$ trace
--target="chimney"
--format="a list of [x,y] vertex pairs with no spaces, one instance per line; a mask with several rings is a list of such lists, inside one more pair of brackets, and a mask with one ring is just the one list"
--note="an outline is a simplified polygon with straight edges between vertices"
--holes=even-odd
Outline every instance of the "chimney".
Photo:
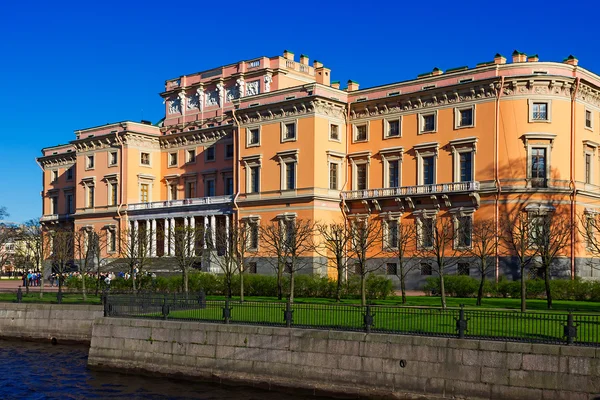
[[313,61],[313,66],[315,69],[318,68],[323,67],[323,65],[320,61],[316,60]]
[[338,81],[334,81],[332,82],[331,83],[331,87],[336,89],[340,89],[340,82]]
[[516,50],[514,50],[512,54],[512,57],[513,63],[526,62],[527,60],[527,55]]
[[494,64],[506,64],[506,58],[500,54],[498,53],[497,53],[494,58]]
[[347,84],[347,88],[346,90],[347,92],[351,92],[355,91],[359,89],[359,83],[351,80],[348,80]]
[[432,72],[432,76],[437,76],[443,74],[443,71],[436,67],[435,67]]
[[539,58],[537,54],[533,55],[529,55],[527,58],[527,62],[538,62],[539,60]]
[[315,74],[317,83],[322,84],[328,86],[330,86],[330,69],[322,66],[315,68]]
[[303,54],[301,54],[300,57],[300,64],[307,65],[308,65],[309,61],[309,57],[307,55]]
[[285,59],[293,61],[294,59],[294,53],[284,49],[283,56]]
[[563,62],[569,65],[576,66],[578,65],[578,59],[572,55],[569,55]]

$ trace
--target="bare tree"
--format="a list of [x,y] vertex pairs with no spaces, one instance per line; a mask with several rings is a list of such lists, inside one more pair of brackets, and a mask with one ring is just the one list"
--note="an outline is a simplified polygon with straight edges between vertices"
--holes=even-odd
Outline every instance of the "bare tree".
[[482,303],[483,293],[486,278],[493,269],[495,264],[489,262],[490,258],[494,256],[496,249],[496,239],[497,235],[495,225],[495,221],[491,219],[482,219],[474,221],[472,226],[471,235],[471,246],[468,250],[468,253],[477,260],[477,265],[480,276],[480,282],[478,290],[477,301],[476,303],[479,307]]
[[[411,249],[415,248],[417,237],[416,227],[414,223],[402,223],[399,221],[394,221],[395,228],[391,229],[388,228],[387,241],[387,251],[391,252],[397,261],[397,268],[395,274],[400,281],[402,304],[406,304],[406,279],[408,274],[415,269],[418,264],[410,261],[414,257],[410,257]],[[391,227],[390,222],[387,227]]]
[[227,298],[231,298],[232,296],[233,277],[240,272],[240,265],[237,258],[237,240],[233,236],[239,232],[232,232],[231,226],[222,225],[217,227],[216,233],[216,257],[213,259],[223,274]]
[[324,257],[328,260],[328,264],[331,263],[336,270],[337,275],[336,298],[337,303],[341,300],[341,294],[344,277],[347,271],[348,263],[348,248],[352,238],[350,230],[347,223],[343,222],[333,222],[328,224],[316,224],[316,230],[322,239],[320,245],[315,248],[318,254]]
[[138,289],[136,283],[136,275],[141,273],[143,269],[150,265],[152,260],[151,255],[151,237],[150,232],[140,226],[138,229],[127,229],[121,230],[119,245],[119,258],[127,267],[131,276],[132,282],[132,288],[135,292]]
[[539,257],[539,263],[544,276],[547,305],[548,309],[552,309],[552,296],[550,283],[551,273],[551,267],[553,263],[570,245],[571,232],[573,228],[568,217],[555,212],[548,212],[542,214],[538,213],[531,215],[530,232],[529,238],[535,248],[537,256]]
[[110,251],[116,252],[118,246],[117,243],[117,236],[116,231],[104,229],[105,230],[91,232],[89,237],[92,255],[96,269],[96,274],[95,295],[98,295],[100,287],[101,268],[107,259]]
[[[202,242],[204,235],[204,228],[201,226],[182,225],[175,226],[168,240],[173,245],[174,251],[174,258],[177,268],[182,273],[182,290],[187,294],[189,290],[189,273],[195,265],[201,262],[205,254],[202,246],[197,245]],[[209,251],[213,245],[209,241]]]
[[62,298],[62,288],[64,281],[65,275],[73,264],[74,252],[74,231],[68,228],[61,228],[48,232],[51,250],[50,259],[52,263],[52,269],[57,274],[59,291],[58,292],[58,298]]
[[430,258],[434,260],[433,270],[437,273],[440,279],[440,283],[441,305],[444,310],[446,307],[445,276],[447,269],[455,263],[456,258],[461,252],[460,247],[454,244],[458,237],[455,231],[453,218],[449,216],[443,217],[438,215],[434,218],[424,218],[420,220],[420,231],[418,237],[419,252],[424,257]]
[[376,220],[369,215],[355,219],[351,221],[351,237],[350,254],[351,258],[354,262],[355,269],[354,273],[360,277],[361,295],[361,305],[366,305],[366,279],[368,275],[375,272],[381,268],[383,264],[377,260],[378,256],[382,253],[383,228],[381,222]]
[[579,217],[579,223],[577,226],[579,233],[583,240],[586,250],[591,256],[590,266],[593,268],[597,268],[597,261],[600,257],[600,241],[597,239],[600,232],[600,222],[598,213],[588,213],[584,212]]
[[277,296],[280,301],[283,297],[283,275],[285,270],[287,250],[284,241],[285,236],[284,232],[283,221],[277,220],[264,225],[260,225],[259,229],[259,233],[261,245],[261,255],[274,270],[277,278]]
[[74,252],[82,282],[82,291],[84,302],[87,298],[86,277],[88,272],[93,268],[94,256],[94,252],[93,247],[95,243],[93,236],[95,232],[91,230],[81,229],[81,230],[73,232],[73,236]]
[[228,292],[228,297],[231,297],[232,289],[232,279],[234,274],[238,273],[240,277],[240,301],[244,302],[244,275],[248,261],[253,258],[249,249],[254,248],[253,241],[257,244],[258,241],[257,232],[251,233],[252,226],[246,220],[236,221],[234,220],[229,227],[222,226],[217,232],[217,246],[220,248],[218,254],[217,263],[224,273]]
[[521,280],[521,311],[526,312],[527,293],[526,284],[526,272],[528,267],[534,259],[535,249],[533,242],[529,239],[530,221],[526,213],[520,211],[516,211],[512,213],[505,213],[501,222],[502,244],[507,250],[510,253],[517,257]]

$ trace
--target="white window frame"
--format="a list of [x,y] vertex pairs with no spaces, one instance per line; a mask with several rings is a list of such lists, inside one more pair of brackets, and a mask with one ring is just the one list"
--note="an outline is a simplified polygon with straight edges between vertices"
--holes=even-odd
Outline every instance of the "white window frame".
[[[352,190],[368,190],[370,186],[369,178],[370,166],[371,152],[361,152],[359,153],[348,154],[349,159],[350,157],[352,176]],[[366,176],[365,189],[358,189],[357,184],[357,166],[366,164]]]
[[435,142],[431,142],[413,146],[417,157],[417,185],[424,185],[423,172],[424,174],[423,158],[426,157],[433,156],[434,164],[434,182],[431,184],[437,184],[438,180],[437,178],[438,164],[439,143]]
[[[118,151],[116,151],[112,150],[114,151],[110,151],[106,154],[108,154],[108,167],[113,167],[118,166],[118,159],[119,161]],[[111,159],[113,154],[115,154],[115,162],[113,163]]]
[[394,243],[390,243],[390,223],[392,222],[396,224],[397,231],[396,236],[398,237],[401,227],[401,213],[390,213],[385,213],[385,216],[382,215],[383,232],[383,251],[393,251],[398,249],[398,243],[397,239]]
[[[352,127],[353,134],[352,135],[352,142],[355,143],[364,143],[369,142],[370,136],[370,121],[365,121],[367,122],[357,123],[353,124]],[[363,127],[361,126],[365,126],[366,132],[366,139],[364,140],[357,140],[358,131],[358,127]]]
[[[598,241],[598,233],[599,233],[597,229],[599,225],[598,222],[598,217],[600,213],[600,210],[587,208],[584,211],[585,220],[586,224],[585,228],[586,232],[585,243],[586,252],[591,252],[595,247],[591,244],[589,239],[591,235],[592,240]],[[591,228],[593,231],[590,235],[589,231],[590,225],[590,221],[595,221],[591,224]]]
[[[474,216],[475,208],[461,208],[459,209],[453,209],[449,210],[452,217],[453,227],[453,248],[459,250],[467,250],[472,248],[473,244],[473,232]],[[457,233],[460,226],[459,218],[469,218],[471,226],[470,239],[470,245],[464,246],[459,245],[459,241]]]
[[[548,123],[552,122],[552,100],[548,98],[529,98],[528,101],[528,123]],[[533,118],[533,112],[534,114],[533,108],[534,104],[539,103],[547,103],[547,119],[543,120]]]
[[[59,204],[58,206],[59,199],[59,195],[57,192],[55,195],[49,196],[51,209],[51,214],[60,214],[59,209]],[[56,207],[55,205],[56,203]]]
[[[111,226],[106,228],[107,234],[107,239],[106,248],[107,254],[112,254],[116,253],[118,245],[117,240],[116,232],[116,228],[115,226]],[[113,250],[111,244],[111,243],[114,241],[115,246]]]
[[[383,122],[383,139],[390,139],[401,138],[402,136],[402,116],[398,116],[396,117],[389,117],[384,119]],[[389,134],[390,130],[390,122],[392,122],[393,121],[397,121],[398,123],[398,135],[396,136],[392,136]]]
[[[245,221],[248,232],[247,240],[248,240],[247,246],[247,250],[251,252],[257,252],[260,246],[260,216],[254,216],[252,215],[241,219]],[[252,230],[256,228],[257,238],[256,243],[256,247],[252,247]]]
[[472,153],[471,166],[472,176],[471,181],[476,181],[476,158],[478,137],[469,137],[469,138],[465,138],[453,140],[449,142],[453,158],[453,182],[461,182],[460,178],[461,174],[460,167],[460,155],[463,153]]
[[[65,199],[65,204],[66,214],[73,214],[74,210],[75,202],[75,198],[74,191],[71,189],[67,190],[69,191],[65,191],[64,195]],[[71,203],[69,208],[69,203],[67,200],[70,195],[71,199]]]
[[[151,167],[152,163],[152,153],[148,151],[140,151],[139,160],[139,165],[142,167],[148,168]],[[142,155],[144,154],[148,154],[148,164],[144,164],[142,161]]]
[[[86,196],[85,203],[86,208],[91,209],[95,208],[96,201],[95,200],[96,195],[95,184],[93,181],[92,183],[88,184],[86,184],[86,188],[85,195]],[[92,201],[93,204],[90,204],[90,188],[94,188],[92,190],[93,192],[91,197]]]
[[[248,195],[258,194],[261,192],[262,182],[262,155],[255,155],[242,158],[242,162],[244,163],[246,183],[245,193]],[[255,168],[254,167],[258,168],[258,192],[251,190],[252,186],[251,172],[251,168]]]
[[[88,154],[87,156],[86,154],[85,166],[85,170],[94,170],[95,168],[95,154]],[[93,164],[90,168],[90,159],[93,160],[92,163]]]
[[[189,148],[185,149],[186,160],[186,164],[195,164],[198,157],[197,150],[194,146],[194,148]],[[191,153],[193,150],[194,154],[193,160],[191,160]]]
[[[421,210],[413,213],[415,216],[415,222],[416,226],[417,238],[416,242],[417,250],[428,250],[432,249],[435,238],[432,238],[432,246],[427,247],[423,246],[423,236],[424,238],[423,229],[424,229],[423,224],[425,220],[431,221],[432,224],[436,224],[436,220],[438,217],[437,210]],[[431,235],[435,235],[436,232],[435,225]]]
[[[72,165],[65,169],[65,180],[67,181],[71,181],[74,179],[75,173],[75,165]],[[68,173],[69,175],[69,171],[71,171],[71,176],[69,179]]]
[[[418,135],[436,133],[438,128],[438,110],[433,110],[431,111],[418,113]],[[426,131],[424,130],[425,122],[425,117],[431,115],[435,116],[434,117],[434,128],[435,129]]]
[[[475,104],[469,106],[457,107],[454,108],[454,129],[456,130],[466,128],[471,128],[475,127],[476,123],[475,124],[476,118],[476,108]],[[461,112],[470,109],[472,113],[472,120],[470,125],[461,125]]]
[[[289,120],[284,120],[280,122],[280,137],[281,143],[288,142],[293,142],[298,140],[298,120],[296,119],[293,119]],[[293,125],[294,127],[294,137],[292,138],[286,138],[286,126],[289,125]]]
[[[594,130],[595,125],[594,122],[594,111],[590,108],[586,107],[584,113],[584,128],[588,130],[593,132]],[[586,116],[587,112],[590,112],[590,121],[591,125],[589,128],[587,125],[587,120]]]
[[[343,161],[346,155],[343,153],[331,150],[326,150],[327,158],[327,172],[328,176],[327,181],[327,186],[328,190],[339,190],[340,186],[340,181],[341,173],[343,166]],[[332,164],[337,164],[337,184],[335,189],[331,189],[331,185],[330,166]]]
[[[51,170],[51,183],[57,183],[59,178],[59,170],[57,169],[53,169],[55,170]],[[55,177],[56,175],[56,179]]]
[[[254,147],[258,147],[261,145],[262,137],[262,126],[260,125],[254,125],[250,126],[246,126],[246,148]],[[258,131],[258,142],[256,143],[250,143],[251,133],[251,131],[257,129]]]
[[[280,152],[276,154],[280,167],[280,191],[294,191],[298,189],[298,173],[299,149],[294,149]],[[287,177],[286,163],[294,163],[295,165],[294,169],[295,173],[294,180],[294,189],[286,189]]]
[[[171,152],[167,153],[168,160],[167,161],[167,167],[170,168],[177,168],[179,163],[178,151],[173,151],[175,152]],[[173,164],[171,163],[171,159],[174,154],[175,156],[175,163]]]
[[[235,154],[235,147],[233,143],[225,143],[224,150],[224,159],[226,160],[233,159],[233,158]],[[227,156],[227,148],[228,146],[232,146],[233,149],[232,156]]]
[[389,165],[390,161],[398,161],[398,187],[402,187],[403,153],[403,147],[395,147],[393,148],[386,148],[379,151],[382,160],[383,172],[383,177],[382,188],[389,188]]
[[[217,153],[216,144],[212,144],[214,145],[205,146],[203,153],[204,153],[204,159],[205,163],[217,162],[216,161],[217,157]],[[211,148],[213,149],[213,158],[211,159],[208,158],[208,149]]]
[[[216,177],[213,175],[208,175],[210,176],[204,178],[204,197],[215,197],[217,194]],[[207,191],[209,181],[212,181],[213,183],[214,188],[214,192],[212,195],[212,196],[208,194],[208,189]]]
[[[330,123],[329,126],[329,141],[332,141],[341,143],[341,125],[338,123]],[[338,131],[337,133],[338,137],[337,139],[332,137],[332,127],[335,126],[336,126]]]
[[[198,189],[197,181],[196,177],[189,177],[191,178],[186,178],[184,181],[184,198],[187,199],[196,198]],[[191,196],[188,197],[188,186],[189,182],[194,184],[194,189],[192,194],[191,192]]]

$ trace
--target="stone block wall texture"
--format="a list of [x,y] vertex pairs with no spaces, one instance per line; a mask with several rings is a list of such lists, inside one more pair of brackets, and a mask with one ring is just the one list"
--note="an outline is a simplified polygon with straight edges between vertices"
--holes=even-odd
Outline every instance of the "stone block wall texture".
[[539,400],[590,400],[600,393],[600,349],[578,347],[407,336],[249,326],[208,324],[187,322],[102,318],[95,321],[88,362],[91,367],[142,370],[155,373],[180,374],[207,379],[240,381],[255,385],[292,387],[321,391],[340,392],[401,399],[424,398]]
[[9,303],[0,303],[0,337],[31,339],[50,339],[54,338],[61,341],[91,342],[92,326],[95,319],[103,316],[103,307],[90,305],[41,304]]

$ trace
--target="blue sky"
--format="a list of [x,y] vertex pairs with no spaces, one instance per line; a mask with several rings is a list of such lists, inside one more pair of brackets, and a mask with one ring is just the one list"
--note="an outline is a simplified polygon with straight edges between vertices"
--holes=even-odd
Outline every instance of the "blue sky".
[[593,29],[600,6],[595,0],[573,2],[570,10],[564,3],[508,1],[498,5],[482,1],[428,2],[351,2],[347,1],[305,2],[166,2],[140,1],[54,2],[21,0],[0,2],[0,49],[0,76],[3,80],[0,101],[0,204],[7,207],[12,221],[20,222],[41,215],[41,171],[35,160],[41,148],[74,140],[74,130],[117,121],[147,119],[155,122],[162,117],[162,100],[158,95],[167,79],[262,55],[273,56],[287,49],[299,56],[302,52],[332,68],[332,79],[346,82],[349,78],[358,81],[363,88],[413,78],[436,67],[445,69],[492,60],[495,53],[500,52],[508,58],[514,49],[530,54],[539,54],[541,61],[560,61],[571,53],[579,58],[581,67],[600,73],[600,53]]

